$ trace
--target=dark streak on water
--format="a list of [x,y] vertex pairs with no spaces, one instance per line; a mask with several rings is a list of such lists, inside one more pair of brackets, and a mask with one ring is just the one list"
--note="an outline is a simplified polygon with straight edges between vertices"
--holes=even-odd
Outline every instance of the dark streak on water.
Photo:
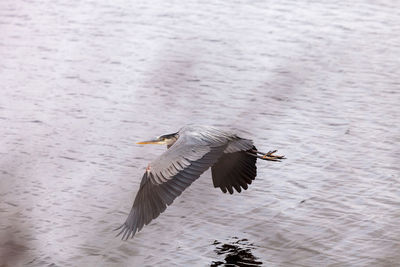
[[231,243],[222,244],[219,241],[215,240],[213,244],[216,246],[215,253],[224,257],[224,261],[213,261],[210,267],[225,266],[237,266],[244,267],[257,266],[261,266],[262,262],[256,257],[252,254],[252,250],[255,246],[253,244],[249,243],[247,239],[240,239],[239,241],[237,237],[233,237]]
[[[206,266],[244,258],[270,266],[396,266],[400,261],[400,136],[400,44],[400,3],[392,0],[318,1],[299,0],[265,1],[113,1],[39,1],[1,0],[0,8],[0,266]],[[259,150],[277,149],[289,159],[281,163],[259,162],[257,180],[242,194],[226,195],[213,188],[209,171],[183,193],[165,213],[126,243],[115,237],[112,230],[125,220],[147,163],[162,152],[165,148],[134,145],[136,141],[175,131],[187,123],[207,124],[240,129],[246,137],[253,138]]]

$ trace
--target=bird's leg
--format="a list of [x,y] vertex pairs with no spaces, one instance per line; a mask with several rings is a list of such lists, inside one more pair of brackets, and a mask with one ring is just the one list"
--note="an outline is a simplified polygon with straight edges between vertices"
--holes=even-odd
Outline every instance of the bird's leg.
[[285,159],[285,156],[275,155],[275,152],[277,152],[277,150],[273,150],[275,151],[270,151],[262,156],[262,158],[266,160],[279,161],[282,159]]
[[[267,153],[260,152],[256,150],[251,150],[252,153],[250,153],[258,158],[265,160],[276,161],[280,161],[281,159],[285,159],[285,157],[284,156],[274,155],[275,152],[277,152],[277,150],[270,151]],[[263,156],[256,155],[259,154]]]

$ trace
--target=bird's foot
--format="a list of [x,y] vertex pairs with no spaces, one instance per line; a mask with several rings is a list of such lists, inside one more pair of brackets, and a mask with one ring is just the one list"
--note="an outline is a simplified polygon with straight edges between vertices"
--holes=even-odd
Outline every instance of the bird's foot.
[[285,159],[285,156],[275,155],[275,152],[277,152],[277,150],[272,150],[274,151],[269,151],[269,152],[261,156],[261,158],[265,160],[276,161],[281,161],[281,159]]

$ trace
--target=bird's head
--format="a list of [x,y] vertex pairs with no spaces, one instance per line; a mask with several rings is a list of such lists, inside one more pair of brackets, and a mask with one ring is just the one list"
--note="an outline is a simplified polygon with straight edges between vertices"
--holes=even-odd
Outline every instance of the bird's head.
[[178,138],[178,133],[171,133],[173,134],[168,134],[159,136],[152,140],[138,142],[137,144],[156,144],[167,145],[168,147],[168,148],[173,145]]

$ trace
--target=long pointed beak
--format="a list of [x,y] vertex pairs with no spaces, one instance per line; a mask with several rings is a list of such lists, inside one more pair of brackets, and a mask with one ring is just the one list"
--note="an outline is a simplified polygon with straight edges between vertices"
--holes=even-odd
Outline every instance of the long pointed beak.
[[135,144],[164,144],[164,142],[156,139],[157,140],[151,140],[138,142]]

